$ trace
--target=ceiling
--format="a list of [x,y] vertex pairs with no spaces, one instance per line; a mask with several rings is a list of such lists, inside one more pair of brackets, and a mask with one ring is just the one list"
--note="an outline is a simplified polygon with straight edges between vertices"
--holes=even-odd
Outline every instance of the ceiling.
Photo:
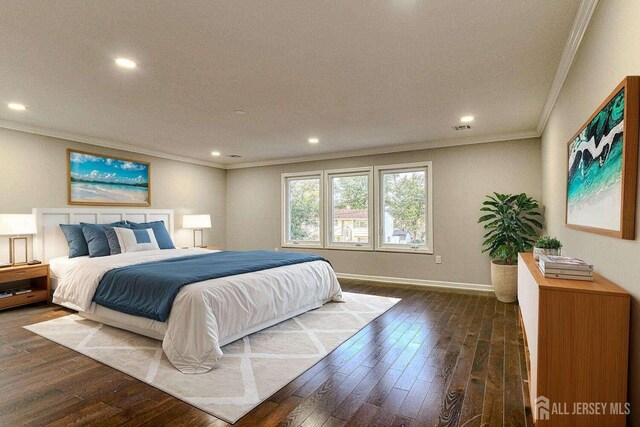
[[[145,150],[227,165],[325,154],[467,137],[534,132],[551,86],[580,1],[516,0],[359,0],[337,1],[299,0],[188,1],[160,0],[55,0],[3,0],[0,18],[0,119],[3,125],[13,124],[62,133],[73,138],[127,144]],[[451,129],[465,115],[476,116],[470,130],[456,132]],[[127,71],[114,65],[116,57],[132,58],[140,67]],[[7,102],[22,102],[29,108],[22,112],[6,109]],[[306,143],[311,136],[321,139],[319,145]],[[221,157],[211,157],[212,150],[222,152]],[[238,159],[228,158],[229,153],[243,155]]]

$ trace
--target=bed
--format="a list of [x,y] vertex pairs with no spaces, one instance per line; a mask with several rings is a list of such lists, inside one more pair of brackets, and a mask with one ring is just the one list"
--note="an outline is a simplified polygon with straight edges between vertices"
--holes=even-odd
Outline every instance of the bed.
[[[57,230],[58,224],[83,222],[104,223],[123,220],[138,221],[163,220],[173,237],[173,210],[88,209],[68,209],[34,209],[38,230],[34,248],[51,267],[54,292],[53,302],[77,311],[83,317],[163,341],[163,350],[172,364],[183,373],[194,374],[207,372],[215,366],[217,360],[222,356],[221,347],[242,337],[323,305],[329,301],[340,301],[342,297],[340,286],[329,263],[318,259],[195,282],[181,287],[172,303],[168,318],[164,321],[114,310],[93,301],[101,279],[114,272],[131,269],[153,269],[165,262],[178,266],[183,263],[195,262],[215,264],[231,253],[196,248],[186,249],[169,249],[127,253],[96,258],[80,257],[70,259],[65,256],[66,243]],[[116,283],[121,287],[128,287],[129,283]]]

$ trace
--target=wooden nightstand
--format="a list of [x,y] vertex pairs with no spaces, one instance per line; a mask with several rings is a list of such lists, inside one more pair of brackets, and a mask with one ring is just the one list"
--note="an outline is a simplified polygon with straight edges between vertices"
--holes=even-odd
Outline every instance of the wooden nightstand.
[[0,298],[0,310],[44,301],[49,302],[50,292],[49,264],[39,264],[37,265],[24,265],[0,269],[0,292],[5,292],[14,291],[17,289],[30,288],[32,292]]

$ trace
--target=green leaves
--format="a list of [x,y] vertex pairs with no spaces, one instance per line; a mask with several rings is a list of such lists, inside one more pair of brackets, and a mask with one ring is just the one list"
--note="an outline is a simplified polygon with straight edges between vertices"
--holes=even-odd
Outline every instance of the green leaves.
[[551,236],[543,236],[538,239],[535,244],[535,247],[543,249],[561,249],[563,245],[562,244],[558,239],[550,237]]
[[484,201],[480,211],[486,213],[479,218],[478,223],[484,223],[484,229],[488,231],[483,235],[483,252],[488,252],[492,258],[499,259],[508,264],[517,264],[517,256],[519,252],[527,251],[531,249],[542,225],[541,221],[535,218],[542,218],[538,202],[524,193],[513,195],[509,194],[493,193],[493,196],[487,195],[487,200]]
[[393,226],[403,230],[408,231],[412,235],[415,242],[424,242],[426,238],[425,209],[426,201],[425,186],[426,172],[404,172],[400,173],[390,173],[384,174],[383,183],[384,195],[383,193],[384,211],[389,213],[393,219]]

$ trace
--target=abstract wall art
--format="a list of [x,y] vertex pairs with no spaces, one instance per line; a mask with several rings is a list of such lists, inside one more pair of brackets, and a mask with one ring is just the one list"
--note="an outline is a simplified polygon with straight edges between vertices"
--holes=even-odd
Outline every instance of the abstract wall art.
[[568,143],[568,163],[566,221],[567,227],[625,239],[635,239],[635,218],[637,167],[638,155],[639,89],[640,77],[628,76],[624,80],[598,108]]

